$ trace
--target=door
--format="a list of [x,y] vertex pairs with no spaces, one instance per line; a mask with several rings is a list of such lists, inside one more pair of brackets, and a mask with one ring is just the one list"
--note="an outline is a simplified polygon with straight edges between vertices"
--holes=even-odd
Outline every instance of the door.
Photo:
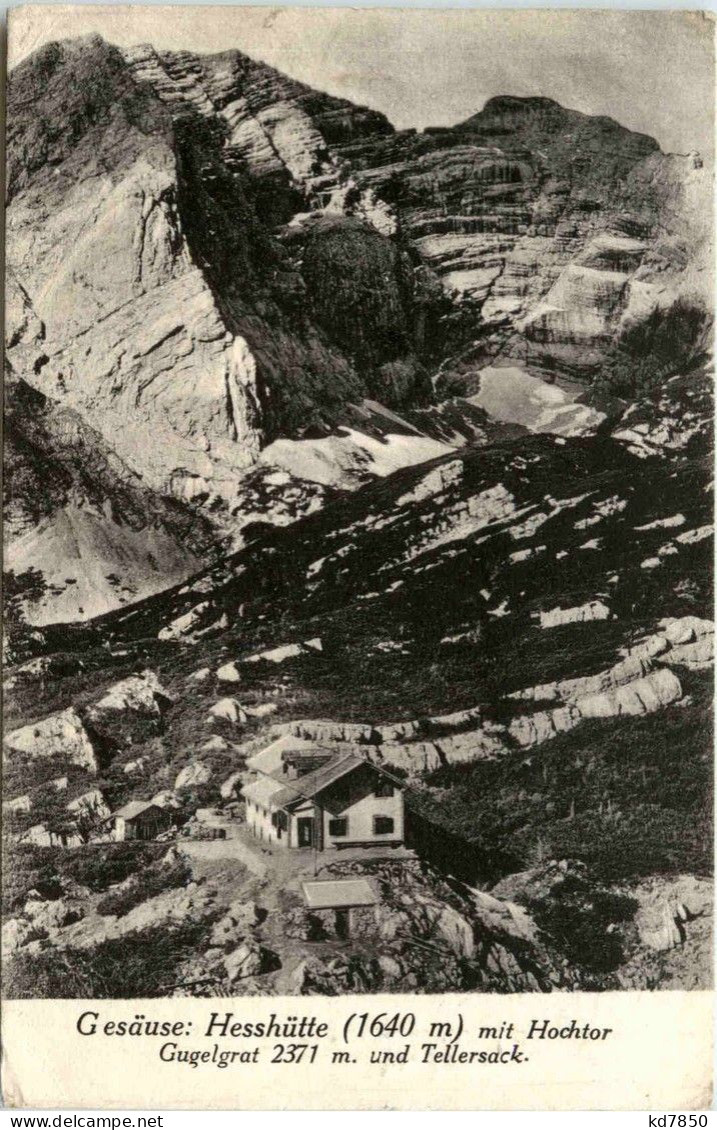
[[300,817],[298,820],[298,843],[299,847],[311,847],[313,844],[313,834],[314,822],[313,817]]

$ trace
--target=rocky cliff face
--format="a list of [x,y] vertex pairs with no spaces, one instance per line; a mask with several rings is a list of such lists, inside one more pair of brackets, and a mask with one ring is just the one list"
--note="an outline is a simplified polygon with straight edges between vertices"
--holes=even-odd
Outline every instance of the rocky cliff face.
[[[342,301],[341,287],[350,299],[376,288],[375,254],[339,222],[350,216],[392,240],[407,253],[420,308],[408,319],[398,295],[381,295],[381,306],[395,335],[387,350],[379,348],[382,317],[371,350],[374,366],[400,352],[427,352],[434,361],[476,337],[498,335],[488,346],[489,357],[497,348],[536,367],[589,375],[620,328],[681,291],[704,295],[709,274],[696,279],[694,265],[709,236],[700,217],[709,215],[710,178],[697,155],[664,157],[654,139],[626,130],[616,122],[568,110],[545,98],[496,97],[469,120],[450,128],[396,133],[382,117],[319,94],[235,52],[210,58],[140,49],[127,55],[135,75],[150,84],[175,115],[192,109],[228,124],[223,147],[224,160],[241,159],[261,182],[294,187],[291,242],[308,239],[304,277],[317,319],[361,363],[366,344],[353,338],[363,330],[358,311]],[[341,273],[322,319],[322,281],[338,258],[351,258],[353,280]],[[321,216],[334,218],[333,235],[316,247]],[[435,287],[437,281],[448,301],[441,307]],[[360,278],[365,255],[368,280]]]
[[704,244],[698,214],[708,215],[709,176],[697,158],[665,157],[651,138],[631,133],[609,119],[594,118],[563,108],[548,99],[492,98],[481,112],[454,128],[420,134],[400,134],[361,156],[356,182],[391,201],[402,232],[412,243],[425,266],[433,270],[452,299],[456,327],[448,347],[468,344],[478,327],[482,341],[459,353],[462,373],[469,364],[478,369],[493,352],[519,359],[535,370],[590,376],[610,340],[659,302],[671,302],[679,290],[703,291],[710,272],[698,281],[686,264]]
[[[6,595],[16,616],[33,625],[59,620],[85,620],[178,582],[221,549],[211,524],[199,514],[147,488],[97,432],[86,424],[75,410],[58,405],[22,380],[7,379],[4,438],[5,568],[11,571]],[[13,615],[8,616],[9,633],[13,635]]]
[[[42,328],[41,343],[18,340],[10,352],[12,365],[22,375],[29,370],[34,386],[80,412],[151,487],[170,493],[172,475],[178,471],[198,475],[229,449],[232,464],[249,465],[259,449],[253,362],[247,344],[227,331],[206,279],[191,256],[179,213],[177,161],[170,116],[154,96],[134,82],[119,52],[99,41],[49,45],[15,71],[10,90],[13,123],[10,139],[8,238],[11,265]],[[66,122],[65,128],[53,126],[58,116]]]

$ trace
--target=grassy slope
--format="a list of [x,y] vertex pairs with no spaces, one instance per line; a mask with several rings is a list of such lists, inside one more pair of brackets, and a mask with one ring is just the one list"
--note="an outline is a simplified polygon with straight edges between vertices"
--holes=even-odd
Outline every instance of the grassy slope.
[[[510,690],[606,669],[627,641],[651,630],[662,615],[710,615],[710,540],[682,546],[655,571],[641,569],[641,562],[673,536],[672,529],[637,527],[681,511],[688,530],[710,519],[710,500],[703,487],[709,469],[698,461],[638,460],[608,439],[573,440],[557,446],[550,437],[530,437],[463,453],[459,497],[469,498],[502,482],[534,513],[551,498],[587,496],[517,541],[498,529],[487,541],[453,541],[406,562],[406,551],[424,529],[435,530],[453,503],[445,494],[397,508],[398,498],[422,482],[430,467],[408,469],[333,504],[289,530],[271,531],[212,574],[216,585],[209,595],[180,589],[81,627],[49,633],[49,644],[82,655],[83,670],[43,684],[21,684],[7,703],[7,726],[19,725],[73,702],[81,706],[97,698],[102,688],[138,666],[150,665],[177,699],[164,720],[133,734],[132,746],[117,750],[98,781],[112,805],[171,787],[178,771],[197,756],[213,764],[215,782],[186,801],[203,804],[239,761],[233,750],[197,754],[212,731],[259,748],[267,725],[251,720],[237,731],[222,723],[210,728],[206,712],[219,695],[234,692],[244,705],[272,699],[279,707],[271,722],[303,717],[379,722],[428,716],[478,705],[499,721],[524,708],[502,699]],[[534,751],[517,751],[500,762],[441,770],[422,786],[413,806],[496,862],[491,875],[554,854],[589,859],[606,876],[709,868],[709,675],[679,673],[691,701],[651,717],[588,723]],[[239,689],[186,683],[186,674],[258,649],[320,635],[325,653],[270,669],[247,668]],[[209,621],[223,611],[230,619],[227,631],[193,644],[161,643],[157,629],[201,600],[209,600]],[[617,618],[541,631],[533,618],[537,610],[580,603],[601,593]],[[623,510],[590,527],[576,528],[600,499],[615,497],[627,502]],[[124,761],[144,756],[146,771],[138,780],[123,773]],[[546,552],[512,563],[510,552],[543,545]],[[446,646],[440,639],[470,627],[472,640]],[[328,560],[309,581],[307,566],[324,555]],[[13,790],[23,788],[22,773],[9,766]],[[487,612],[505,601],[511,615],[496,618]],[[371,529],[370,521],[396,517],[386,526]],[[599,550],[580,548],[598,536]],[[376,645],[388,642],[401,650],[381,651]]]

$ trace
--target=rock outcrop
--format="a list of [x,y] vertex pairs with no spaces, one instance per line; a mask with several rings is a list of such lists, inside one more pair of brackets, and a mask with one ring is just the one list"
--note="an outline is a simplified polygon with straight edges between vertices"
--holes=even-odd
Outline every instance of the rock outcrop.
[[[163,713],[173,700],[152,670],[145,670],[141,675],[131,676],[110,686],[100,698],[79,710],[73,706],[52,714],[32,724],[5,734],[4,743],[10,755],[22,754],[32,759],[57,757],[64,763],[78,766],[92,773],[97,772],[101,760],[119,745],[131,743],[134,733],[146,734],[148,724],[151,732],[160,723]],[[55,788],[62,787],[55,781]]]
[[156,718],[174,701],[172,695],[164,688],[155,672],[151,670],[145,670],[141,675],[131,676],[109,687],[106,693],[88,708],[87,717],[96,725],[101,724],[102,718],[116,714],[134,713]]
[[214,924],[209,940],[211,945],[221,947],[226,949],[235,945],[240,941],[250,936],[253,929],[263,918],[254,902],[235,901],[229,907],[224,915]]
[[[324,742],[336,742],[337,752],[347,744],[365,757],[415,776],[427,775],[444,765],[504,757],[516,748],[530,748],[568,732],[587,719],[649,714],[669,706],[682,698],[682,688],[679,680],[672,671],[662,667],[643,677],[633,678],[622,685],[611,682],[612,672],[583,680],[585,693],[577,694],[573,685],[565,690],[566,704],[556,709],[517,715],[508,724],[486,720],[476,729],[473,723],[466,731],[429,741],[410,740],[409,734],[431,725],[431,721],[402,723],[407,741],[382,740],[381,727],[297,721],[282,727],[282,731]],[[511,698],[559,697],[558,684],[512,693]],[[610,688],[594,693],[587,693],[588,688],[597,686]],[[639,664],[631,668],[636,672],[643,670]]]
[[31,807],[31,799],[29,795],[25,794],[2,802],[2,809],[3,813],[25,813],[30,811]]
[[68,812],[72,814],[79,822],[86,822],[97,823],[110,816],[111,811],[103,794],[100,789],[92,789],[81,794],[68,803],[66,807]]
[[60,757],[65,761],[93,772],[97,772],[98,764],[94,748],[80,716],[74,708],[70,708],[55,713],[37,722],[5,734],[3,743],[11,756],[21,754],[32,759]]
[[[236,52],[201,60],[188,55],[160,56],[149,47],[122,54],[96,36],[46,46],[17,67],[10,78],[13,127],[10,134],[8,238],[12,291],[9,340],[12,369],[45,395],[78,412],[149,489],[189,502],[216,500],[219,506],[235,505],[243,473],[255,463],[265,436],[307,425],[307,409],[318,420],[370,391],[357,369],[411,352],[406,336],[365,353],[376,337],[358,338],[371,312],[356,305],[364,284],[345,299],[354,329],[334,323],[327,338],[322,302],[330,311],[336,295],[330,272],[348,254],[355,268],[365,262],[366,284],[378,287],[372,310],[392,327],[397,313],[404,319],[402,287],[411,276],[392,241],[354,219],[314,236],[304,279],[275,233],[276,225],[303,207],[304,181],[314,166],[336,165],[312,116],[317,114],[332,137],[391,130],[382,117],[308,90]],[[60,108],[73,125],[52,135],[32,123],[50,121]],[[308,286],[314,293],[312,320],[301,311]],[[272,159],[250,159],[257,137]],[[44,221],[36,223],[40,201]]]
[[321,639],[315,638],[298,643],[288,644],[265,650],[243,658],[242,663],[262,663],[279,664],[291,659],[322,652],[323,648]]
[[603,601],[592,601],[584,605],[571,608],[557,608],[540,612],[540,627],[544,629],[571,623],[607,619],[610,615],[610,608]]
[[209,710],[208,715],[211,722],[218,720],[225,720],[233,724],[237,724],[246,720],[246,713],[243,708],[235,698],[223,698],[213,705]]
[[[445,715],[387,724],[345,723],[300,719],[273,727],[272,734],[320,743],[338,751],[353,749],[367,758],[415,776],[426,776],[445,765],[505,757],[516,748],[530,748],[568,732],[585,720],[651,714],[679,702],[683,696],[681,681],[670,668],[674,666],[702,670],[713,663],[714,625],[709,621],[692,616],[665,621],[662,633],[655,633],[626,649],[626,657],[598,674],[533,686],[509,694],[506,699],[543,704],[560,703],[556,708],[518,714],[508,723],[491,720],[481,706]],[[581,623],[606,618],[602,615],[592,615],[593,603],[576,609],[558,610],[560,624]]]
[[227,977],[230,983],[259,975],[275,970],[278,964],[278,960],[275,954],[255,941],[246,941],[224,957],[223,962]]
[[179,772],[174,783],[174,790],[177,791],[183,788],[189,788],[205,784],[212,778],[212,771],[210,766],[204,763],[196,761],[192,761]]
[[239,683],[241,680],[241,674],[235,662],[230,662],[219,667],[216,672],[216,678],[218,682],[229,683]]

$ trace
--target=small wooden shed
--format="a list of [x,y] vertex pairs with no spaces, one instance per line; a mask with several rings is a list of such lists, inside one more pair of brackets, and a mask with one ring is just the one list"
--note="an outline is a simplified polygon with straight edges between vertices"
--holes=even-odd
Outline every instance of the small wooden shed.
[[363,878],[305,881],[301,884],[306,908],[327,925],[333,925],[338,936],[345,938],[373,933],[377,929],[379,899],[370,881]]
[[151,840],[171,826],[172,820],[172,814],[167,810],[149,801],[133,801],[126,804],[111,815],[113,838],[118,841],[127,840]]

